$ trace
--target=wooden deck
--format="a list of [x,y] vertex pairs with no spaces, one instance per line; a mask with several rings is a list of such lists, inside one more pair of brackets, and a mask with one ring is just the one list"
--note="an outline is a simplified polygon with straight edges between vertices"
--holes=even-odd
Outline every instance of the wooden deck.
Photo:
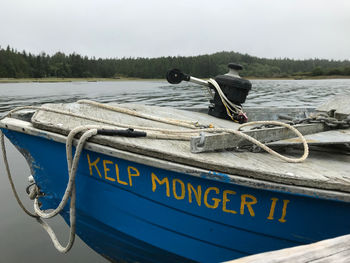
[[246,257],[231,261],[228,263],[285,263],[289,262],[298,263],[308,263],[312,262],[316,263],[345,263],[350,262],[350,235],[343,236],[318,242],[307,245],[300,246],[269,252],[254,255]]

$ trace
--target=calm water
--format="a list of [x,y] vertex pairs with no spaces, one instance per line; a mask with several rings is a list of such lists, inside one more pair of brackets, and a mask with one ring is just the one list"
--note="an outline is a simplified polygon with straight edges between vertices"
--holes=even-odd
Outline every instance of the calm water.
[[[182,85],[172,86],[163,81],[121,81],[119,82],[89,82],[67,83],[26,83],[0,84],[0,116],[9,110],[18,106],[29,105],[37,105],[50,102],[71,102],[81,99],[89,99],[101,102],[123,102],[142,103],[151,105],[166,106],[196,107],[208,105],[206,91],[200,87],[186,84]],[[86,262],[108,262],[77,239],[73,249],[66,255],[62,255],[55,250],[48,236],[35,221],[24,214],[17,204],[11,192],[1,158],[0,167],[0,262]],[[345,93],[350,94],[350,79],[342,80],[259,80],[253,81],[253,87],[244,106],[316,106],[335,95]],[[27,177],[30,173],[24,158],[7,142],[9,159],[17,187],[27,207],[32,207],[31,201],[28,201],[24,191],[26,184]],[[60,218],[51,221],[60,239],[66,242],[68,235],[68,228]]]

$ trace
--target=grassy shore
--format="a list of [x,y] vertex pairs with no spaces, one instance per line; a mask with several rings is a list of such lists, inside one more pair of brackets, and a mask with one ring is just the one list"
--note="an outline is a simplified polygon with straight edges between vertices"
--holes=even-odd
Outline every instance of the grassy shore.
[[295,79],[349,79],[350,77],[350,76],[344,75],[329,75],[325,76],[310,76],[304,77],[306,76],[300,76],[299,78],[295,77]]
[[108,81],[117,81],[138,80],[144,80],[146,79],[136,78],[0,78],[0,83],[29,83],[33,82],[46,83],[67,82],[89,82]]
[[[153,79],[131,78],[127,78],[123,77],[121,78],[0,78],[0,83],[29,83],[34,82],[45,83],[68,82],[90,82],[111,81],[129,81],[133,80],[146,81],[161,80],[159,79]],[[265,77],[267,78],[261,77],[243,77],[250,80],[301,80],[324,79],[349,79],[350,76],[336,75],[331,75],[327,76],[302,76],[280,77]]]
[[261,77],[250,77],[248,76],[243,78],[245,78],[251,80],[312,80],[331,79],[350,79],[350,76],[340,75],[329,75],[325,76],[299,76],[281,77],[265,77],[267,78]]

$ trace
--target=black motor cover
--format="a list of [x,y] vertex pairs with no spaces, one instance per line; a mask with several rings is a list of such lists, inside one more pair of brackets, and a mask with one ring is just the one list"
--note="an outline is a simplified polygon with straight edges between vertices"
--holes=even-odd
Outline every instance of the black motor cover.
[[[223,75],[216,76],[215,80],[219,85],[225,95],[230,101],[239,106],[244,103],[249,92],[252,86],[251,82],[248,80],[240,78],[237,71],[242,69],[241,65],[230,63],[228,66],[230,70],[227,74]],[[219,95],[214,87],[212,87],[215,92],[214,98],[209,102],[211,102],[208,113],[213,116],[226,119],[231,119],[228,115],[225,107],[223,104]]]

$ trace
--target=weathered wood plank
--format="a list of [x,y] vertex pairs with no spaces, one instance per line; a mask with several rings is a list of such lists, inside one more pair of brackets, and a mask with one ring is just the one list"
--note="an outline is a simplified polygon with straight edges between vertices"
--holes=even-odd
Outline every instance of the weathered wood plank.
[[[307,135],[306,134],[305,138],[309,145],[335,145],[350,144],[350,129],[340,129],[338,130],[333,130]],[[267,145],[278,146],[288,146],[300,144],[302,143],[300,139],[298,138],[294,138],[292,139],[288,139],[272,142]]]
[[311,113],[315,112],[315,108],[311,107],[245,107],[244,110],[246,113],[248,117],[249,121],[273,120],[281,120],[280,116],[287,116],[291,118],[292,119],[303,119],[310,116]]
[[[246,146],[252,145],[252,143],[241,137],[237,135],[225,133],[226,134],[205,134],[203,138],[199,136],[193,137],[190,144],[192,154],[193,153],[208,152],[233,148],[237,147]],[[265,143],[277,141],[290,138],[295,138],[296,134],[288,128],[282,127],[274,127],[276,128],[262,129],[244,131],[242,132],[256,139],[261,142]],[[297,130],[299,130],[303,135],[316,133],[324,131],[326,128],[323,123],[314,123],[312,124],[302,124],[294,126]]]
[[343,236],[314,243],[307,245],[299,246],[275,251],[263,253],[238,259],[237,260],[229,261],[231,263],[258,263],[262,262],[267,263],[283,263],[285,262],[302,263],[316,262],[321,263],[329,263],[350,262],[350,235]]

